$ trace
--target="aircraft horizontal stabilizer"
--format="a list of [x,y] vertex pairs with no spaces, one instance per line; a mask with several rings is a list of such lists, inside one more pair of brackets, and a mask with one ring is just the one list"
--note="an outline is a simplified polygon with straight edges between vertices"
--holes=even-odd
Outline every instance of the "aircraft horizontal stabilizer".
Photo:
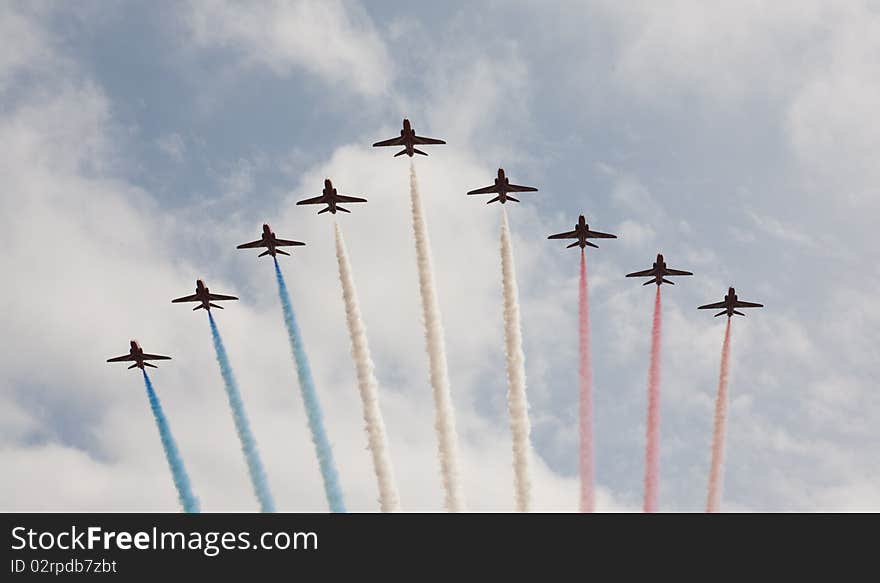
[[131,369],[132,369],[136,367],[137,367],[137,363],[135,363],[130,366],[126,368]]
[[744,316],[746,315],[736,310],[733,310],[733,314],[740,315],[740,316]]
[[194,311],[201,309],[204,309],[204,305],[202,304],[200,304],[193,308],[193,312]]
[[715,315],[714,317],[717,317],[723,315],[727,313],[726,310],[724,310],[716,314]]
[[157,366],[150,363],[145,362],[144,365],[148,367],[157,368],[158,368]]
[[209,306],[214,308],[223,309],[224,309],[223,306],[209,302]]
[[330,210],[330,207],[326,207],[318,212],[317,214],[320,214],[331,211]]
[[407,153],[406,149],[403,150],[395,154],[394,157],[397,157],[403,155]]
[[566,248],[572,248],[578,246],[580,243],[577,241],[571,244],[566,246]]
[[258,255],[258,257],[262,257],[270,254],[270,252],[271,251],[267,250]]
[[281,249],[276,249],[276,253],[289,256],[291,254]]
[[413,148],[413,152],[421,155],[428,156],[428,154],[420,150]]

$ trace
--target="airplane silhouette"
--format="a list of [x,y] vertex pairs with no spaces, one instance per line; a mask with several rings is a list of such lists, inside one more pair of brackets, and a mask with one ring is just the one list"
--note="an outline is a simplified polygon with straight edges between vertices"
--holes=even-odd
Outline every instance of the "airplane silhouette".
[[412,128],[409,119],[403,118],[403,128],[400,132],[400,137],[397,137],[374,143],[372,147],[395,146],[404,146],[404,149],[394,155],[396,157],[405,154],[411,158],[415,154],[427,156],[428,154],[413,147],[416,145],[445,144],[446,142],[440,139],[417,136]]

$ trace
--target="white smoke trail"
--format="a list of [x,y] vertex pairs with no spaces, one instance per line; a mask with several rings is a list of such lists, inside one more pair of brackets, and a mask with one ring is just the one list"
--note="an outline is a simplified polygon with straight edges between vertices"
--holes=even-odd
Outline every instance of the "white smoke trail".
[[435,428],[438,438],[438,453],[441,469],[441,476],[445,493],[445,507],[450,512],[460,512],[464,510],[464,500],[459,481],[458,442],[455,425],[454,412],[451,397],[441,317],[436,293],[428,234],[414,166],[411,160],[410,167],[410,186],[412,218],[417,258],[420,291],[432,389],[435,408]]
[[528,407],[520,319],[518,295],[514,262],[506,210],[503,210],[501,230],[501,250],[503,285],[505,346],[506,350],[508,385],[508,404],[513,442],[513,463],[514,467],[516,507],[519,512],[528,512],[531,504],[531,485],[529,467],[529,444],[530,424],[528,416]]
[[382,512],[396,512],[400,510],[399,500],[387,444],[384,424],[380,409],[378,383],[374,373],[374,365],[371,358],[365,326],[361,315],[345,242],[339,224],[334,222],[336,253],[346,312],[346,318],[352,345],[352,354],[356,368],[359,391],[363,406],[363,413],[368,442],[378,483],[380,508]]

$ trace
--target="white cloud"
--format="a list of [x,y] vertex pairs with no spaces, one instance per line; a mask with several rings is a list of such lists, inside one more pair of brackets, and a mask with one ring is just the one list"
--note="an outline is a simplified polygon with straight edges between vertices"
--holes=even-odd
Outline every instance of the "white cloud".
[[384,44],[365,11],[358,4],[336,0],[267,0],[262,2],[240,3],[227,0],[195,0],[190,3],[189,23],[195,43],[204,47],[225,47],[241,55],[247,65],[266,66],[276,74],[286,76],[298,68],[315,74],[331,83],[346,86],[366,95],[377,95],[385,93],[392,78],[391,63]]
[[661,3],[645,0],[627,3],[599,0],[589,4],[589,11],[606,23],[618,47],[613,77],[625,87],[634,91],[653,105],[664,102],[656,96],[668,97],[676,92],[708,94],[716,104],[733,104],[756,95],[775,96],[796,86],[802,69],[813,54],[809,43],[822,33],[832,6],[820,1],[773,2],[725,0],[709,3],[692,0],[677,0]]
[[[787,242],[809,247],[815,244],[814,240],[809,236],[797,228],[778,219],[773,217],[761,215],[754,211],[745,211],[756,227],[776,238]],[[827,238],[828,234],[823,232],[822,239]]]
[[186,145],[180,133],[172,132],[157,139],[156,144],[160,151],[176,162],[181,163],[184,159],[186,149]]
[[880,81],[876,74],[876,56],[880,47],[880,17],[870,3],[835,4],[834,17],[827,27],[827,33],[821,41],[821,58],[815,61],[799,90],[793,93],[787,119],[787,125],[792,146],[809,187],[821,197],[849,207],[868,205],[876,212],[876,185],[880,177],[876,164],[880,151],[880,131],[873,122],[880,93]]
[[4,49],[0,54],[0,94],[8,90],[13,83],[16,75],[25,69],[31,70],[45,68],[57,59],[46,32],[39,22],[40,11],[39,6],[28,6],[20,4],[5,3],[0,9],[0,38],[4,38]]
[[650,226],[641,224],[632,220],[628,219],[619,224],[615,231],[621,241],[621,244],[638,248],[643,248],[655,238],[655,232]]

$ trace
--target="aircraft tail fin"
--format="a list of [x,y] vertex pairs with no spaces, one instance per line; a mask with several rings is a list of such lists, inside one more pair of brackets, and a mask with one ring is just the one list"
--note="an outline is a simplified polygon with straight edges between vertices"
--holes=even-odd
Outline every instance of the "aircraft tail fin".
[[733,314],[740,315],[740,316],[744,316],[746,315],[736,310],[733,310]]
[[413,152],[421,155],[428,156],[428,154],[420,150],[413,148]]
[[281,249],[275,249],[276,253],[289,256],[291,254]]
[[130,366],[126,368],[128,369],[132,369],[138,366],[137,363],[135,363]]
[[270,254],[270,252],[271,251],[267,250],[258,255],[258,257],[262,257]]
[[580,245],[580,242],[578,241],[566,246],[566,248],[572,248]]
[[331,211],[329,206],[319,211],[318,212],[317,214],[320,214]]
[[145,366],[153,368],[158,368],[157,366],[147,362],[144,362],[144,366]]
[[220,309],[224,309],[223,306],[210,302],[209,301],[209,306],[211,307]]
[[397,157],[402,155],[407,154],[407,150],[405,149],[404,149],[394,155],[394,157]]

